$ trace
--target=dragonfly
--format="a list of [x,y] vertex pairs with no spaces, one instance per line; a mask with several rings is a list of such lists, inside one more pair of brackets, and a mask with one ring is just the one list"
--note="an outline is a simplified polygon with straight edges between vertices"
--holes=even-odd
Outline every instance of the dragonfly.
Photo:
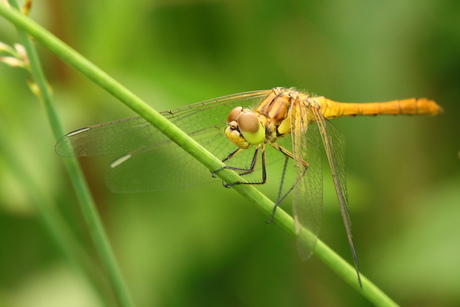
[[[239,184],[264,185],[268,179],[266,165],[284,159],[277,198],[273,212],[272,220],[277,206],[292,192],[292,211],[299,253],[302,259],[308,259],[314,251],[321,224],[323,196],[321,151],[322,147],[328,162],[359,284],[362,287],[352,233],[349,212],[344,160],[344,140],[340,132],[329,121],[338,117],[368,115],[398,114],[419,115],[435,115],[443,111],[433,100],[415,98],[371,103],[339,103],[321,96],[316,96],[290,88],[277,87],[272,89],[246,92],[216,98],[162,112],[164,116],[225,162],[228,168],[251,180],[223,184],[228,187]],[[200,184],[214,180],[207,169],[141,117],[134,117],[78,129],[67,134],[58,141],[55,148],[58,155],[65,157],[75,156],[79,157],[112,154],[122,154],[111,163],[106,175],[106,182],[113,191],[128,192],[175,189]],[[303,229],[307,229],[314,238],[306,241],[301,235]],[[289,162],[293,164],[291,180],[286,180]]]

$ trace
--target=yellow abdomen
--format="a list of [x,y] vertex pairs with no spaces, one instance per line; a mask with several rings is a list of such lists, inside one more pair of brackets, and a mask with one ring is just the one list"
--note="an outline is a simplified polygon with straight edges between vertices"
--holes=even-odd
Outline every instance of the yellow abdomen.
[[315,97],[311,99],[316,100],[324,117],[330,119],[343,116],[372,115],[382,115],[386,114],[393,115],[403,114],[414,115],[435,115],[442,112],[442,108],[433,101],[425,98],[413,98],[401,100],[396,100],[384,102],[364,103],[343,103],[337,102],[321,97]]

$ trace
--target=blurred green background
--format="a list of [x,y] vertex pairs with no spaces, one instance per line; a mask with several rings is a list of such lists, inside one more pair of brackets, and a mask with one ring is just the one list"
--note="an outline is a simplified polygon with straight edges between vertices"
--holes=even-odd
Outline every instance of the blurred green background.
[[[339,1],[90,1],[49,0],[35,3],[30,16],[151,104],[156,110],[164,110],[223,95],[278,86],[297,87],[337,101],[381,101],[413,97],[428,97],[437,101],[446,112],[436,117],[379,117],[338,119],[333,121],[345,136],[350,206],[355,243],[362,272],[397,302],[405,306],[460,306],[460,182],[459,161],[460,139],[459,101],[460,93],[460,2],[427,0]],[[137,306],[369,306],[368,302],[315,257],[303,263],[298,257],[294,239],[276,225],[266,226],[267,218],[239,194],[216,183],[182,190],[132,194],[113,194],[104,185],[104,171],[112,157],[80,160],[129,288]],[[30,193],[5,155],[0,153],[0,306],[99,306],[94,290],[73,268],[62,255],[39,220]],[[1,137],[49,201],[50,206],[56,206],[85,249],[96,260],[96,253],[60,157],[54,153],[54,141],[42,106],[27,88],[25,71],[0,65],[0,121]],[[56,106],[66,131],[135,115],[131,111],[38,45],[46,74],[53,89]],[[321,238],[349,262],[351,258],[333,189],[328,172],[325,176],[325,205]],[[14,28],[1,18],[0,23],[0,41],[11,44],[18,41]],[[112,305],[110,290],[97,268],[95,274],[107,303]]]

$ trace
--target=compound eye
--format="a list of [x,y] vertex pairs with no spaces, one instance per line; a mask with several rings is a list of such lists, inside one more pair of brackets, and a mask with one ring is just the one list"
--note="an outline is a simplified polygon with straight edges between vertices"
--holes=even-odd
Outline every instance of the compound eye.
[[255,145],[264,142],[265,138],[265,130],[257,115],[251,112],[243,112],[238,118],[238,126],[241,133],[246,141],[250,144]]
[[241,113],[238,118],[238,124],[240,131],[245,132],[253,133],[257,133],[258,132],[260,128],[260,124],[258,118],[254,113],[248,112],[246,113]]
[[236,121],[240,115],[243,109],[242,107],[235,107],[228,115],[227,119],[227,123],[229,123],[233,121]]

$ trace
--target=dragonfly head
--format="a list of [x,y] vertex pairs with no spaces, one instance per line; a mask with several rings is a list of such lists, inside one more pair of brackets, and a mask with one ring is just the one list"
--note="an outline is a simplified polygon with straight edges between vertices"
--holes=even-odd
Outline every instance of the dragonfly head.
[[225,130],[225,134],[228,139],[233,143],[239,147],[245,149],[249,148],[252,145],[256,145],[261,143],[266,139],[264,126],[258,116],[254,112],[249,109],[244,109],[241,107],[235,107],[229,114],[227,118],[227,126]]

